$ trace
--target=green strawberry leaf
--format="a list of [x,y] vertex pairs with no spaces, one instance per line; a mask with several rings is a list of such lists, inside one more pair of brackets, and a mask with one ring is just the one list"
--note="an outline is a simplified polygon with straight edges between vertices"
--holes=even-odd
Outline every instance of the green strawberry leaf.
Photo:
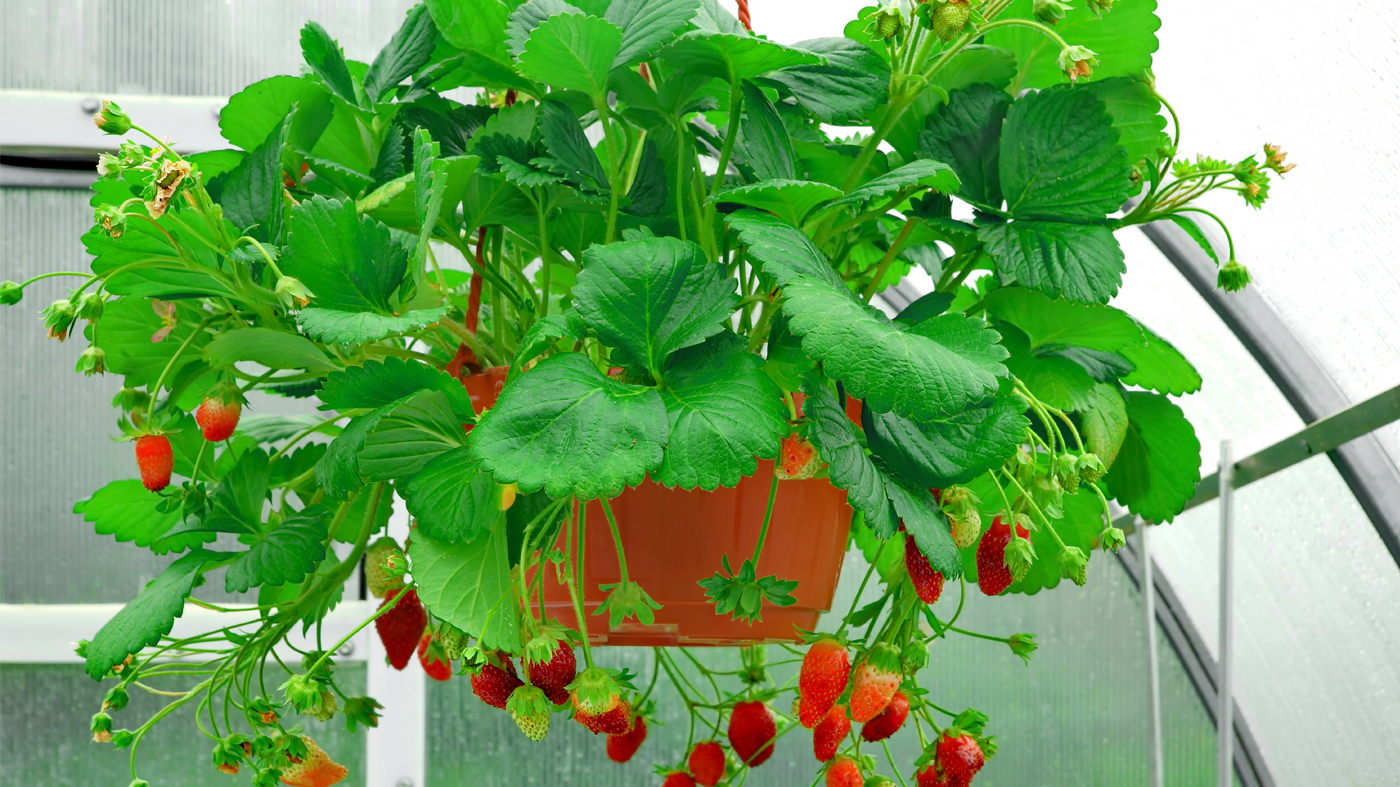
[[[1161,24],[1156,14],[1157,0],[1123,0],[1101,18],[1085,4],[1076,4],[1055,27],[1056,33],[1071,44],[1085,47],[1096,53],[1099,60],[1091,79],[1100,80],[1118,76],[1136,76],[1152,66],[1152,56],[1158,48],[1156,33]],[[1020,73],[1009,89],[1013,95],[1030,88],[1041,88],[1063,83],[1068,79],[1057,63],[1060,47],[1039,31],[1023,27],[1004,27],[989,32],[985,37],[986,44],[1014,52]],[[1002,13],[1004,18],[1034,19],[1033,0],[1017,0]]]
[[[258,606],[271,607],[275,606],[280,610],[299,600],[307,601],[301,595],[304,586],[308,583],[319,585],[341,565],[340,560],[333,551],[329,551],[321,562],[314,573],[307,576],[300,581],[278,586],[266,584],[260,587],[258,595]],[[301,619],[303,626],[302,632],[304,636],[310,628],[318,623],[339,604],[343,597],[344,584],[336,584],[326,593],[309,597],[310,604],[303,603],[302,608],[306,609]]]
[[793,48],[819,55],[825,61],[818,64],[790,66],[770,73],[764,78],[783,85],[801,105],[826,123],[845,125],[859,121],[870,111],[884,104],[888,99],[890,67],[887,60],[864,43],[848,38],[835,37],[800,41]]
[[85,672],[95,680],[100,680],[112,668],[148,646],[157,644],[161,638],[172,630],[175,618],[182,616],[185,600],[191,593],[207,563],[220,557],[215,553],[195,550],[171,563],[161,574],[145,586],[141,593],[108,621],[93,637],[87,649]]
[[1086,449],[1097,455],[1105,467],[1111,468],[1127,435],[1128,423],[1126,404],[1117,386],[1099,382],[1093,389],[1091,405],[1080,411],[1082,425],[1081,430]]
[[297,334],[269,328],[245,328],[217,334],[204,349],[205,360],[215,367],[226,367],[238,362],[253,362],[272,369],[304,369],[313,373],[327,372],[336,368],[335,363],[311,341]]
[[1125,150],[1118,145],[1118,134],[1102,102],[1091,91],[1065,89],[1028,94],[1015,101],[1008,111],[1002,132],[999,176],[1008,214],[1018,219],[1099,220],[1120,208],[1133,191],[1132,164]]
[[555,344],[555,339],[565,339],[580,340],[586,335],[586,327],[574,309],[569,309],[561,313],[553,313],[535,322],[522,339],[508,376],[513,377],[522,365],[529,362]]
[[510,566],[506,548],[507,537],[503,517],[499,517],[497,524],[471,541],[447,545],[424,535],[415,535],[408,550],[420,599],[439,619],[444,620],[479,640],[478,646],[484,649],[500,649],[510,652],[520,652],[522,646],[515,604],[511,591]]
[[1200,444],[1193,428],[1180,409],[1165,396],[1153,393],[1134,391],[1125,393],[1128,427],[1120,450],[1105,480],[1114,497],[1132,513],[1156,523],[1169,522],[1184,509],[1185,504],[1193,495],[1200,476]]
[[[362,531],[369,508],[374,496],[371,491],[366,491],[352,500],[334,534],[335,540],[344,543],[354,544]],[[369,531],[370,535],[384,531],[393,510],[393,496],[387,488],[380,493],[377,506],[373,513]]]
[[232,533],[255,534],[263,532],[263,505],[267,498],[270,475],[269,455],[259,447],[242,453],[235,464],[221,479],[211,494],[212,512],[202,525],[205,529]]
[[1126,268],[1122,251],[1110,227],[1043,221],[1016,221],[980,228],[978,235],[1003,276],[1014,277],[1022,286],[1040,290],[1052,298],[1061,298],[1078,303],[1105,303],[1117,293]]
[[859,204],[880,198],[904,188],[914,186],[929,187],[942,192],[955,193],[959,190],[959,180],[950,165],[923,157],[875,178],[855,189],[844,197],[831,203],[828,207]]
[[587,138],[577,115],[569,105],[559,100],[547,100],[540,103],[539,129],[543,143],[550,156],[561,166],[559,172],[572,182],[584,188],[606,194],[609,189],[608,176]]
[[508,6],[500,0],[427,0],[426,4],[442,37],[458,49],[477,54],[498,64],[510,64],[513,59],[507,45],[508,20],[515,4]]
[[988,295],[985,303],[989,313],[1020,328],[1029,338],[1031,351],[1046,345],[1067,344],[1103,351],[1118,352],[1144,343],[1141,327],[1128,314],[1109,306],[1091,304],[1087,305],[1052,299],[1043,293],[1023,287],[1002,287]]
[[224,217],[253,237],[266,243],[280,244],[282,240],[285,208],[283,180],[282,156],[296,112],[294,108],[279,126],[229,173],[223,185],[220,201]]
[[925,130],[918,137],[919,156],[948,163],[961,182],[957,194],[966,202],[998,209],[1003,200],[999,176],[1000,144],[1002,128],[1011,100],[1007,93],[990,84],[973,84],[967,88],[951,91],[946,104],[934,110],[928,117]]
[[429,62],[437,42],[438,32],[427,5],[419,3],[410,9],[405,20],[386,46],[380,51],[366,72],[363,80],[365,93],[370,103],[377,102],[404,80],[418,71]]
[[140,481],[135,479],[124,479],[109,483],[90,497],[75,504],[74,513],[82,514],[85,520],[93,523],[97,534],[114,536],[118,542],[132,542],[139,547],[148,548],[158,555],[195,548],[216,538],[216,533],[207,531],[186,531],[166,536],[182,520],[179,506],[163,514],[157,507],[160,497],[146,490]]
[[351,74],[343,53],[339,45],[319,23],[309,20],[300,31],[300,44],[304,61],[319,78],[324,86],[341,99],[352,104],[358,103],[355,81]]
[[723,189],[714,198],[714,202],[738,204],[773,213],[789,223],[799,226],[811,211],[819,205],[841,196],[841,190],[827,184],[809,181],[785,180],[765,180],[756,183]]
[[621,50],[623,31],[615,25],[601,18],[574,13],[552,16],[533,30],[516,66],[523,76],[554,87],[580,90],[599,103],[606,98],[608,77],[614,61]]
[[[126,384],[131,387],[154,386],[164,370],[169,367],[164,384],[167,390],[184,366],[199,361],[199,352],[209,343],[209,334],[202,332],[191,339],[205,315],[202,310],[185,302],[174,303],[176,327],[158,343],[151,339],[165,326],[148,299],[128,296],[107,302],[101,320],[101,330],[95,332],[96,343],[105,353],[106,372],[126,375]],[[189,348],[176,359],[176,352],[189,339]]]
[[683,31],[687,22],[694,18],[701,4],[701,0],[614,0],[608,5],[605,16],[607,20],[622,29],[622,39],[619,51],[612,64],[613,68],[625,67],[648,59]]
[[1005,363],[1014,375],[1021,380],[1036,398],[1056,409],[1067,411],[1076,411],[1088,407],[1092,401],[1092,391],[1096,382],[1083,367],[1071,359],[1056,355],[1039,356],[1031,353],[1025,335],[1012,326],[1002,328],[1003,343],[1012,354]]
[[516,7],[511,13],[505,31],[506,47],[512,56],[518,58],[525,50],[531,32],[547,19],[558,14],[584,14],[581,9],[562,0],[529,0]]
[[1193,393],[1200,390],[1203,381],[1200,374],[1176,348],[1143,325],[1138,324],[1146,341],[1145,346],[1135,346],[1122,348],[1119,353],[1136,367],[1134,371],[1123,378],[1123,383],[1174,395]]
[[774,459],[778,454],[780,440],[788,434],[787,411],[777,385],[762,371],[763,359],[745,350],[743,339],[727,331],[698,346],[673,354],[667,367],[667,386],[660,391],[669,423],[669,442],[660,468],[653,476],[661,485],[712,490],[720,486],[732,487],[757,470],[757,459]]
[[359,454],[359,472],[372,481],[407,478],[416,474],[433,458],[463,444],[465,440],[463,425],[454,411],[446,394],[436,390],[425,390],[415,394],[381,418],[366,438]]
[[225,576],[226,592],[239,593],[260,585],[282,585],[291,582],[299,582],[323,560],[326,552],[327,528],[331,519],[331,511],[323,506],[315,505],[288,517],[280,525],[252,544],[249,550],[238,554],[228,566]]
[[588,248],[584,253],[583,266],[573,290],[574,306],[582,320],[597,332],[604,343],[621,349],[644,365],[654,378],[660,380],[665,358],[674,351],[696,344],[722,330],[722,321],[733,312],[739,300],[734,279],[726,275],[723,265],[708,263],[699,245],[671,238],[648,238]]
[[350,493],[361,488],[364,484],[359,465],[359,454],[369,433],[375,428],[381,419],[397,407],[404,400],[398,400],[381,406],[365,414],[352,418],[337,437],[331,442],[326,452],[316,464],[315,473],[317,482],[333,500],[345,500]]
[[1164,133],[1168,119],[1161,114],[1161,104],[1147,84],[1139,79],[1124,77],[1114,77],[1090,83],[1084,89],[1102,101],[1112,118],[1113,126],[1119,133],[1118,144],[1127,151],[1129,163],[1135,166],[1144,161],[1156,162],[1159,149],[1170,142]]
[[821,64],[821,56],[747,34],[717,33],[694,30],[681,36],[661,52],[661,56],[666,62],[679,70],[698,73],[725,80],[749,80],[764,74],[793,66]]
[[279,265],[285,274],[298,278],[313,294],[313,300],[319,307],[349,311],[374,311],[387,314],[394,313],[389,299],[400,285],[407,268],[408,256],[403,246],[394,241],[387,226],[368,217],[359,216],[353,202],[343,202],[316,196],[302,202],[293,209],[288,224],[288,252]]
[[480,462],[471,460],[465,447],[458,447],[437,455],[398,489],[418,525],[418,531],[444,544],[473,540],[480,533],[490,528],[498,513],[498,486],[491,474],[480,471]]
[[764,92],[752,82],[745,80],[742,84],[744,114],[741,125],[742,148],[747,165],[752,168],[758,180],[792,180],[797,177],[796,156],[791,139],[777,110]]
[[827,374],[843,382],[852,396],[865,399],[876,411],[891,411],[923,421],[951,416],[997,392],[998,379],[1008,374],[1001,362],[1007,354],[997,343],[999,336],[981,321],[950,313],[910,327],[892,322],[880,312],[858,300],[802,231],[768,214],[745,211],[731,215],[729,221],[765,272],[783,288],[792,332],[803,337],[802,347],[808,357],[822,361]]
[[321,84],[310,78],[287,76],[276,76],[253,83],[232,96],[219,113],[218,122],[222,136],[232,145],[250,152],[263,143],[284,120],[295,106],[297,110],[289,135],[289,141],[297,150],[308,151],[314,147],[333,116],[332,97]]
[[[415,222],[418,229],[418,236],[413,255],[413,270],[421,270],[426,262],[430,241],[443,205],[444,191],[448,177],[448,164],[438,157],[439,145],[433,141],[427,130],[420,128],[413,133],[414,153],[413,168],[414,184],[413,201]],[[455,214],[455,205],[451,209]]]
[[805,397],[803,409],[808,428],[807,437],[817,447],[820,459],[827,463],[830,482],[838,488],[847,490],[849,505],[864,514],[865,524],[882,540],[888,539],[897,531],[898,519],[892,508],[887,487],[892,482],[865,451],[858,431],[848,418],[836,396],[828,387],[809,375],[804,384]]
[[1188,234],[1197,244],[1213,261],[1218,267],[1221,263],[1218,254],[1212,243],[1195,220],[1187,216],[1176,214],[1165,217]]
[[391,356],[383,359],[366,361],[362,366],[351,366],[328,375],[319,394],[323,409],[342,410],[361,408],[374,408],[395,404],[420,391],[427,390],[439,391],[448,397],[453,414],[464,423],[475,419],[468,394],[461,382],[447,373],[417,361]]
[[396,316],[391,316],[367,312],[351,312],[317,308],[302,309],[297,316],[298,323],[306,335],[326,344],[362,344],[427,328],[441,320],[450,308],[444,306],[412,311]]
[[988,470],[999,467],[1024,441],[1029,422],[1023,414],[1028,405],[1018,395],[1001,396],[946,419],[921,423],[892,413],[875,413],[868,407],[863,408],[862,417],[864,429],[871,451],[892,469],[921,488],[945,488],[953,484],[966,483]]
[[962,573],[962,558],[952,538],[950,522],[931,493],[926,489],[917,487],[901,479],[892,478],[885,488],[899,519],[929,562],[932,568],[944,575],[945,580],[956,580]]
[[515,483],[526,493],[542,488],[555,499],[572,494],[583,500],[619,495],[626,486],[636,485],[660,466],[668,436],[666,410],[657,391],[616,381],[602,375],[585,355],[564,352],[547,359],[512,380],[468,437],[469,453],[502,483]]

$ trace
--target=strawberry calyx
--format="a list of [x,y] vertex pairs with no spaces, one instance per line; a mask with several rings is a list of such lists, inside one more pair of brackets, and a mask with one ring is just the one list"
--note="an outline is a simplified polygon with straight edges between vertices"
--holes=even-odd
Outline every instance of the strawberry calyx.
[[612,710],[621,700],[622,685],[615,676],[614,671],[596,667],[589,667],[579,673],[576,679],[564,688],[569,691],[575,708],[591,715],[598,715]]

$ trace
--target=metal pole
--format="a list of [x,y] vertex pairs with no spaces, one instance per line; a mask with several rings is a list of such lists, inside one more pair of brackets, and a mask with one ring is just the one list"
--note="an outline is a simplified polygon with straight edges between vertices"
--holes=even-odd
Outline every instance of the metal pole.
[[1218,742],[1218,787],[1232,787],[1233,783],[1233,624],[1233,510],[1234,465],[1232,444],[1227,440],[1221,442],[1219,466],[1220,492],[1220,523],[1221,529],[1220,554],[1218,680],[1217,690],[1218,702],[1217,722]]
[[1155,600],[1152,559],[1150,555],[1148,533],[1150,528],[1145,521],[1139,531],[1139,549],[1142,578],[1141,588],[1143,592],[1147,642],[1149,685],[1149,715],[1151,755],[1151,787],[1160,787],[1164,786],[1161,724],[1159,666],[1157,648]]

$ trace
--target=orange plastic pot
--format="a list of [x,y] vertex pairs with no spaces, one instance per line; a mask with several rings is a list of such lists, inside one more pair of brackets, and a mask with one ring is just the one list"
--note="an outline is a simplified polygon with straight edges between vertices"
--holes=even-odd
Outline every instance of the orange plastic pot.
[[[755,475],[743,478],[737,486],[713,491],[670,489],[647,480],[611,501],[631,576],[660,605],[650,626],[631,619],[610,627],[607,614],[593,614],[607,595],[598,586],[621,581],[619,563],[605,515],[597,500],[587,503],[585,550],[582,584],[589,640],[594,644],[623,646],[732,645],[799,640],[795,628],[814,630],[822,613],[830,610],[846,550],[852,513],[845,494],[824,478],[780,482],[767,540],[757,568],[760,577],[772,574],[798,582],[792,607],[764,606],[761,621],[750,624],[718,615],[697,581],[717,573],[726,554],[735,570],[752,555],[762,528],[774,463],[760,459]],[[551,568],[546,573],[544,586],[547,615],[579,628],[568,591]],[[474,406],[492,404],[504,380],[504,370],[491,369],[466,379]],[[562,536],[557,547],[566,547]]]

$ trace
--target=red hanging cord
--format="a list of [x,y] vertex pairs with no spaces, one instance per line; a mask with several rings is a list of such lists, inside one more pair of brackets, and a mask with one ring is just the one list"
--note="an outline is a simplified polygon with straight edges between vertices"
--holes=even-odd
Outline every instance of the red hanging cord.
[[738,18],[745,29],[751,32],[752,28],[748,0],[737,0],[738,10]]
[[465,325],[468,331],[475,334],[479,324],[479,315],[483,284],[483,277],[480,272],[484,267],[484,247],[486,240],[487,228],[483,226],[479,230],[475,253],[476,269],[471,276],[467,310],[465,320]]

